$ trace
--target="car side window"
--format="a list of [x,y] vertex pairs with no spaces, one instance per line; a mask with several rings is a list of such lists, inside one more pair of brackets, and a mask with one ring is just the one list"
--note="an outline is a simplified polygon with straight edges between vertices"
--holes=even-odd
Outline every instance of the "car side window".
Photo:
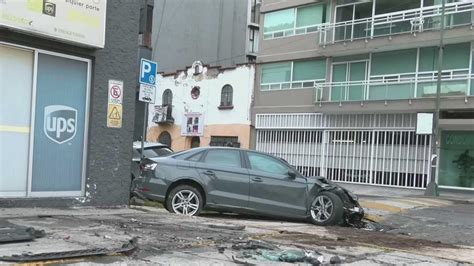
[[242,167],[240,153],[238,150],[210,150],[207,154],[204,161],[207,163],[219,166],[223,166],[238,167],[238,168]]
[[261,171],[274,174],[287,175],[288,173],[289,168],[281,162],[269,156],[264,155],[259,153],[247,152],[248,156],[251,168],[251,169],[259,171]]
[[198,153],[193,155],[185,159],[188,161],[192,161],[197,162],[195,161],[200,161],[202,156],[204,153],[205,152],[200,152]]

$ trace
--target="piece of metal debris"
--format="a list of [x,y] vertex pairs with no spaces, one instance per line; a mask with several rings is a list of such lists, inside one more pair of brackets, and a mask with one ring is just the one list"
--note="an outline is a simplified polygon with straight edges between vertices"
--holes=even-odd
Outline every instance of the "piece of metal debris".
[[247,227],[243,225],[224,224],[209,224],[208,227],[212,228],[221,229],[232,230],[236,230],[240,231],[245,229]]
[[256,265],[251,263],[250,263],[246,261],[239,260],[233,256],[232,255],[233,262],[237,264],[250,265],[248,266],[254,265]]
[[137,239],[138,238],[134,237],[126,243],[119,248],[110,249],[104,248],[98,248],[78,250],[67,251],[61,252],[51,252],[32,254],[20,254],[22,255],[15,254],[11,256],[6,256],[0,257],[0,261],[15,262],[29,262],[50,260],[65,259],[82,257],[107,255],[120,254],[130,255],[137,247]]

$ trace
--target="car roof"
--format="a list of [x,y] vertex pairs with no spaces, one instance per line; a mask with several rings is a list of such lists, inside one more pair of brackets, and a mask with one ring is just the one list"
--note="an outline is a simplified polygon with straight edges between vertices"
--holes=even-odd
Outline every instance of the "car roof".
[[[145,149],[149,148],[153,148],[164,147],[168,148],[169,147],[165,144],[157,142],[144,142],[144,147]],[[134,141],[133,144],[133,148],[136,149],[140,149],[141,147],[141,141]]]

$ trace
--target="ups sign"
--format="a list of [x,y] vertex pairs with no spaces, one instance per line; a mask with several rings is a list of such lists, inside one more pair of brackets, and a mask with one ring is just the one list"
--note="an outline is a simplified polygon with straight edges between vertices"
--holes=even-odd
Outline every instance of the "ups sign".
[[51,105],[45,107],[44,118],[44,132],[49,139],[59,144],[62,144],[73,139],[76,134],[77,110],[71,107],[62,105]]

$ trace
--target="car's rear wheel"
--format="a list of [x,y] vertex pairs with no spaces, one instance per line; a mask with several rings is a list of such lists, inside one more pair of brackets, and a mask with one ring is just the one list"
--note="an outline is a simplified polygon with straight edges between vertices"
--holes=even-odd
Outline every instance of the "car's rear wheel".
[[342,201],[339,196],[331,192],[326,191],[320,193],[316,196],[311,204],[310,209],[310,218],[312,223],[323,226],[330,225],[335,225],[343,223],[343,205]]
[[166,209],[173,213],[191,216],[197,216],[201,212],[203,205],[203,201],[202,196],[200,191],[194,187],[189,185],[180,185],[172,189],[167,198],[166,203]]

